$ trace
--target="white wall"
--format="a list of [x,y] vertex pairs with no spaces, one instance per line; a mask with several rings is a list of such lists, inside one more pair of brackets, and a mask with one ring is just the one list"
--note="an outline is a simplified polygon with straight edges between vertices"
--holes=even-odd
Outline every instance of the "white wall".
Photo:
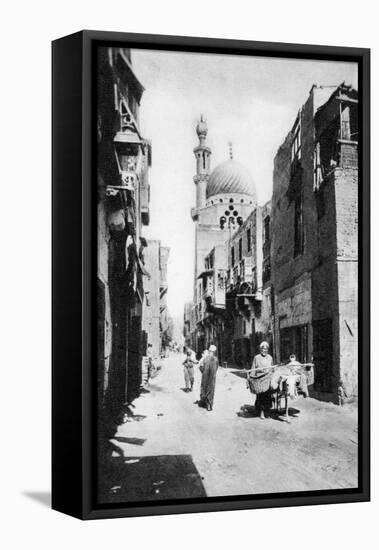
[[[372,0],[333,2],[322,0],[307,7],[303,1],[269,2],[220,1],[213,3],[196,0],[188,2],[147,0],[143,2],[71,0],[53,2],[24,0],[2,3],[1,62],[1,206],[2,266],[1,333],[2,337],[1,432],[1,541],[4,549],[55,549],[153,548],[157,550],[171,548],[184,550],[204,547],[236,549],[279,545],[281,549],[305,548],[319,550],[321,543],[326,548],[354,549],[366,546],[372,548],[377,537],[378,502],[371,504],[353,504],[303,508],[102,521],[83,523],[52,511],[25,493],[48,493],[50,480],[50,133],[50,40],[83,28],[305,43],[373,47],[374,112],[374,152],[378,149],[378,113],[376,108],[378,91],[378,37],[375,4]],[[376,321],[378,285],[373,288],[373,314]],[[373,434],[377,429],[378,399],[375,395]],[[377,207],[378,187],[373,184],[373,200]],[[378,181],[377,165],[373,164],[373,183]],[[373,342],[373,361],[379,352],[378,344]],[[379,229],[377,216],[373,223],[373,235]],[[378,262],[376,254],[373,259],[373,269],[378,272]],[[374,474],[375,498],[378,475]],[[374,464],[378,473],[377,453]]]

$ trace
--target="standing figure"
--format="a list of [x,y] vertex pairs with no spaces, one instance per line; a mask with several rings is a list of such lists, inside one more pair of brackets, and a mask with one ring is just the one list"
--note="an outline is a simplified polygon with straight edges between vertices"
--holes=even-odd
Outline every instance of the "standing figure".
[[271,370],[273,363],[272,357],[268,354],[269,346],[267,342],[263,341],[260,345],[260,353],[254,357],[251,371],[248,372],[248,378],[261,378],[262,391],[257,392],[256,395],[255,408],[257,413],[261,419],[265,419],[265,415],[268,415],[271,408],[271,390],[270,386]]
[[337,388],[338,402],[339,406],[343,406],[346,402],[348,396],[347,394],[342,380],[339,380],[338,389]]
[[202,355],[199,361],[199,368],[201,372],[202,374],[204,370],[204,363],[205,359],[209,353],[208,350],[204,350],[202,353]]
[[192,391],[194,382],[194,365],[195,363],[192,356],[192,352],[189,348],[186,353],[186,358],[183,363],[184,369],[185,389],[187,392]]
[[217,349],[215,345],[211,345],[201,367],[202,374],[201,385],[200,404],[205,407],[208,411],[212,411],[213,405],[215,388],[216,376],[217,370],[219,365],[218,360],[215,354]]

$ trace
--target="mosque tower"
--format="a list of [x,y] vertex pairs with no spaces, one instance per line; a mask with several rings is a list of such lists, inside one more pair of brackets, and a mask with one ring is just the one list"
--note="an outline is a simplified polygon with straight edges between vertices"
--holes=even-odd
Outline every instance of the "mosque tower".
[[206,197],[206,189],[210,171],[210,164],[211,150],[205,143],[208,130],[206,122],[202,114],[196,127],[196,131],[199,139],[199,145],[193,149],[196,159],[196,174],[194,177],[194,181],[196,185],[196,208],[199,209],[205,207]]
[[210,168],[211,150],[206,144],[206,137],[209,129],[202,114],[196,128],[199,144],[194,150],[196,161],[196,174],[193,179],[196,186],[196,207],[191,209],[191,217],[195,224],[195,261],[194,284],[194,303],[196,303],[197,281],[200,274],[204,269],[204,259],[214,246],[224,244],[239,227],[256,206],[256,192],[254,183],[250,174],[246,167],[233,159],[233,153],[230,145],[229,159],[218,165],[211,173]]

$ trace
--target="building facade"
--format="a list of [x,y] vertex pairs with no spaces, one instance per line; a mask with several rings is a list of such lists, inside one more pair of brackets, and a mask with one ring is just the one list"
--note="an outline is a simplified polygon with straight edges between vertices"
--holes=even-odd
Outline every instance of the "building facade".
[[254,183],[247,169],[233,159],[232,151],[230,151],[230,158],[216,167],[211,172],[211,150],[206,143],[208,128],[202,116],[196,128],[199,144],[194,150],[196,161],[196,174],[193,179],[196,186],[196,207],[191,210],[191,217],[195,224],[195,260],[193,312],[191,326],[191,338],[193,347],[199,355],[211,343],[218,345],[219,360],[224,362],[225,356],[222,335],[224,324],[226,272],[227,266],[227,242],[238,228],[242,225],[256,205],[256,195]]
[[167,297],[167,266],[169,254],[169,248],[162,246],[160,240],[147,240],[147,246],[144,253],[145,268],[147,272],[144,289],[145,293],[145,299],[143,309],[142,329],[145,341],[145,347],[151,357],[158,363],[161,356],[164,352],[166,344],[168,326]]
[[231,159],[210,172],[210,150],[205,143],[207,128],[203,118],[198,125],[199,146],[194,150],[197,162],[197,173],[194,179],[197,189],[197,206],[191,213],[196,225],[194,295],[192,309],[187,305],[185,316],[186,338],[199,353],[212,342],[218,346],[219,361],[244,368],[249,366],[263,339],[269,342],[275,362],[287,362],[290,355],[294,353],[300,362],[313,362],[315,366],[314,394],[335,394],[341,383],[349,396],[357,395],[358,333],[358,97],[357,91],[343,83],[339,86],[313,86],[306,102],[298,112],[293,126],[275,156],[274,163],[272,200],[261,206],[256,204],[255,189],[243,168]]
[[183,328],[184,347],[192,349],[193,345],[192,340],[192,336],[191,321],[193,306],[193,302],[188,302],[184,305]]
[[228,242],[228,263],[226,297],[226,331],[228,346],[227,361],[240,367],[249,367],[255,354],[258,353],[260,343],[265,339],[272,346],[273,335],[272,318],[272,297],[270,256],[271,232],[271,201],[262,206],[256,206],[244,223],[234,234]]
[[142,332],[141,328],[145,271],[143,263],[143,250],[146,244],[142,236],[142,226],[149,224],[149,193],[148,170],[151,163],[151,151],[149,142],[142,137],[139,128],[139,105],[144,89],[133,72],[129,49],[104,47],[99,49],[98,59],[97,116],[97,188],[98,192],[97,209],[98,234],[97,249],[97,273],[98,405],[100,428],[108,432],[123,416],[123,408],[138,395],[141,381],[141,360],[143,352]]
[[272,208],[271,274],[274,291],[275,343],[275,355],[279,361],[286,361],[290,353],[295,353],[299,361],[313,361],[315,365],[315,391],[335,393],[341,380],[349,396],[357,393],[357,325],[358,313],[357,286],[358,234],[357,91],[342,83],[338,88],[312,86],[309,98],[300,110],[293,126],[275,157]]

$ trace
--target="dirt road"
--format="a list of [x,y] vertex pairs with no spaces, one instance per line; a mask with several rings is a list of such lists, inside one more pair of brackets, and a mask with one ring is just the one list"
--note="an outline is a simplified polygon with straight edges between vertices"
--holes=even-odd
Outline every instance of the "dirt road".
[[218,369],[214,408],[210,413],[194,404],[199,397],[200,373],[196,367],[194,392],[190,393],[183,392],[184,382],[181,354],[175,354],[164,360],[160,374],[151,381],[146,391],[134,402],[133,413],[120,428],[112,441],[113,455],[105,471],[101,472],[102,482],[99,496],[102,502],[112,502],[206,496],[236,495],[355,487],[357,483],[357,426],[356,409],[352,407],[341,407],[311,399],[300,398],[290,404],[291,423],[285,423],[281,417],[260,420],[253,412],[253,397],[247,390],[243,373],[234,369]]

